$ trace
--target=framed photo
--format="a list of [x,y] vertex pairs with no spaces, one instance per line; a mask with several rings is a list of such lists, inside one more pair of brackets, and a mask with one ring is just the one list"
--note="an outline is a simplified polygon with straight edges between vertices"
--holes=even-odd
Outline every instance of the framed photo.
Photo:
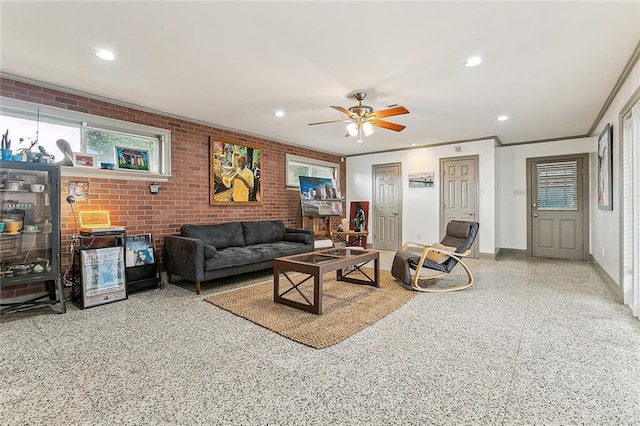
[[138,235],[128,235],[125,237],[126,255],[125,254],[126,259],[125,263],[127,268],[130,267],[154,264],[155,262],[154,246],[153,239],[151,234],[142,234]]
[[149,164],[149,151],[135,148],[120,147],[114,146],[116,162],[116,169],[125,170],[145,171],[146,172],[150,171]]
[[86,249],[80,250],[82,282],[82,306],[85,308],[128,298],[127,297],[124,262],[124,247],[110,247],[95,249]]
[[92,154],[82,153],[73,152],[73,167],[87,167],[94,168],[97,164],[96,155]]
[[225,141],[210,137],[210,205],[227,204],[262,204],[261,182],[261,171],[262,147],[247,145],[235,142]]
[[612,199],[612,192],[613,188],[612,175],[613,162],[612,149],[613,142],[612,133],[612,125],[608,123],[598,137],[598,208],[602,210],[613,210]]
[[409,180],[409,188],[434,188],[434,183],[435,171],[427,171],[425,172],[409,172],[408,176]]

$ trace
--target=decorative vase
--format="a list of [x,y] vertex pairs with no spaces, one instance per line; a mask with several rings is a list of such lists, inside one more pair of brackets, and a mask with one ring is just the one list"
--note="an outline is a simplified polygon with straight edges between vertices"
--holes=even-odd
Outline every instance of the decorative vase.
[[11,160],[12,154],[12,150],[8,149],[1,149],[2,160]]

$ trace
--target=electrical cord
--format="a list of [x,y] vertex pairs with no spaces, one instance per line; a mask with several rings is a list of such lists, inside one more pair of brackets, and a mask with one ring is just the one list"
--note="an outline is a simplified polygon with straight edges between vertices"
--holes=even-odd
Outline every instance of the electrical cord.
[[67,287],[71,287],[75,283],[73,279],[69,279],[69,273],[73,265],[73,261],[75,254],[75,246],[78,239],[77,237],[78,231],[78,223],[76,214],[73,205],[76,201],[76,199],[73,195],[69,195],[66,199],[67,203],[69,203],[74,220],[74,226],[75,232],[72,236],[72,241],[70,247],[70,255],[68,263],[64,273],[62,277],[63,284]]

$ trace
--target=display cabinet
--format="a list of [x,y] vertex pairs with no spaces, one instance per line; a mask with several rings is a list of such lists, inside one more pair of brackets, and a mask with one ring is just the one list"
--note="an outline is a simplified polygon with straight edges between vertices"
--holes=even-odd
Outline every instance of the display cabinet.
[[[0,313],[7,313],[31,307],[58,304],[60,314],[66,311],[64,290],[60,273],[60,179],[59,168],[54,165],[35,163],[0,161],[0,288],[2,295],[0,302]],[[44,284],[38,288],[38,283]]]

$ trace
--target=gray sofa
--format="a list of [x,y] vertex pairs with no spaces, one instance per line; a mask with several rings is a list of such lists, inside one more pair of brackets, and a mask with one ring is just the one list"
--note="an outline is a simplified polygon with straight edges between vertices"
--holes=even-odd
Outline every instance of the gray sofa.
[[195,283],[196,293],[200,294],[200,282],[214,279],[273,267],[274,258],[313,251],[314,243],[313,230],[286,228],[281,220],[271,221],[231,222],[214,225],[181,225],[180,235],[172,235],[164,237],[164,268],[171,283],[173,274]]

